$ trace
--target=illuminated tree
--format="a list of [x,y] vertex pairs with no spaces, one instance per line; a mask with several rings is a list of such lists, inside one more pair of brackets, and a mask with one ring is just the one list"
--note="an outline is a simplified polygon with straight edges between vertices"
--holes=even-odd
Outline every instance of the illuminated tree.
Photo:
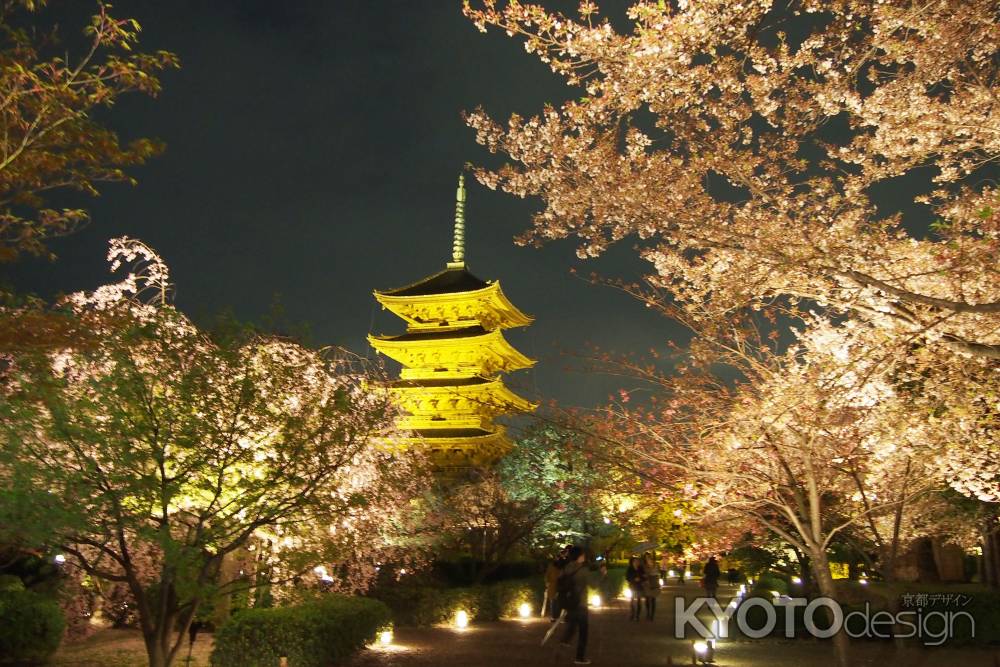
[[484,560],[485,566],[479,577],[486,577],[507,557],[518,549],[542,557],[550,556],[559,546],[591,537],[605,528],[602,517],[606,514],[598,491],[597,470],[583,449],[573,444],[576,434],[572,431],[548,424],[538,423],[529,428],[518,438],[512,451],[498,463],[495,469],[484,473],[479,479],[457,487],[446,501],[450,507],[451,523],[464,538],[467,550]]
[[[652,279],[686,304],[709,304],[716,313],[785,296],[792,305],[807,299],[853,315],[896,334],[986,360],[1000,358],[1000,286],[995,269],[1000,217],[997,187],[982,171],[1000,156],[1000,134],[995,124],[998,68],[994,2],[933,3],[799,0],[783,4],[770,1],[637,2],[629,11],[635,30],[619,35],[607,21],[598,21],[595,2],[581,2],[579,21],[522,2],[467,2],[465,12],[482,31],[490,24],[526,39],[525,46],[586,94],[528,120],[514,115],[504,128],[479,110],[468,117],[481,143],[513,161],[497,172],[479,171],[482,181],[520,196],[539,195],[546,203],[523,242],[579,236],[581,257],[598,255],[610,244],[631,235],[641,240],[642,254],[655,268]],[[902,177],[932,181],[908,197],[938,218],[929,234],[910,234],[894,209],[877,209],[872,194]]]
[[[373,371],[341,351],[311,351],[287,340],[251,334],[212,339],[169,304],[167,267],[145,246],[125,239],[112,243],[113,264],[139,262],[124,281],[66,299],[77,327],[99,333],[88,345],[18,356],[4,378],[0,438],[0,475],[4,479],[0,527],[37,529],[45,543],[66,553],[77,567],[92,577],[125,585],[135,604],[151,667],[170,665],[199,607],[240,586],[264,585],[312,574],[318,565],[329,586],[346,591],[366,589],[381,559],[407,561],[408,507],[426,479],[411,456],[389,453],[372,442],[387,433],[393,416],[386,396],[369,390]],[[244,557],[249,549],[263,551],[252,579],[227,575],[226,560]]]
[[1,0],[0,5],[0,135],[0,261],[9,260],[20,252],[45,253],[47,239],[73,231],[88,220],[87,212],[78,208],[51,209],[46,199],[57,191],[77,191],[97,196],[99,183],[132,181],[124,169],[144,162],[162,148],[150,139],[137,139],[123,146],[116,134],[95,120],[95,113],[111,107],[124,93],[138,92],[154,96],[161,90],[157,73],[178,64],[175,55],[162,51],[149,54],[135,52],[140,26],[135,20],[112,18],[105,3],[96,2],[97,13],[84,31],[87,40],[81,53],[75,56],[49,32],[24,26],[26,16],[45,4],[44,0]]

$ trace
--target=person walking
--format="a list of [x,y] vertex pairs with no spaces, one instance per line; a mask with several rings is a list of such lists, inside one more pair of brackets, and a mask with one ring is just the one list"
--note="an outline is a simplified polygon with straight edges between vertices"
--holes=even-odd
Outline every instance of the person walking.
[[639,621],[642,604],[644,585],[644,578],[642,565],[638,556],[632,556],[629,561],[625,576],[627,585],[631,592],[630,607],[630,620]]
[[720,568],[715,556],[711,556],[708,560],[704,568],[703,575],[703,582],[707,597],[716,598],[718,583],[720,576]]
[[560,607],[566,611],[567,627],[562,639],[563,645],[569,646],[574,634],[578,634],[575,664],[583,665],[592,664],[586,657],[586,652],[589,629],[589,622],[586,595],[588,582],[588,571],[586,567],[586,555],[582,547],[573,546],[569,551],[566,564],[558,581]]
[[564,547],[548,565],[544,576],[545,580],[545,597],[548,608],[547,610],[552,621],[557,620],[559,615],[558,594],[558,580],[566,563],[567,550]]
[[653,621],[656,609],[656,601],[660,593],[659,572],[652,554],[647,552],[644,556],[642,564],[643,584],[643,596],[645,601],[646,615],[646,620]]

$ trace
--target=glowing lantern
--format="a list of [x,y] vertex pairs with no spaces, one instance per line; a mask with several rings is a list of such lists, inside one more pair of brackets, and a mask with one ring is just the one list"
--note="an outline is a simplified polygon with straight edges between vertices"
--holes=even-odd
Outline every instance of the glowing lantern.
[[456,627],[463,629],[467,627],[469,623],[469,618],[468,613],[464,610],[460,610],[456,612],[454,622]]
[[600,607],[602,604],[602,600],[599,594],[593,593],[589,599],[589,603],[591,607]]
[[383,646],[387,646],[392,644],[393,640],[393,632],[391,629],[380,631],[379,638],[379,643]]
[[526,618],[530,617],[532,612],[532,608],[530,604],[526,602],[520,604],[518,611],[521,618]]

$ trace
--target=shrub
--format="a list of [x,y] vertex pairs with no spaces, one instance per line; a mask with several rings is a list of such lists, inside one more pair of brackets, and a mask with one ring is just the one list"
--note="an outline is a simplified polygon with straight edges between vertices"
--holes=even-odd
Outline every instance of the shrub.
[[517,616],[519,605],[528,601],[536,615],[540,611],[544,586],[540,577],[528,579],[505,581],[490,585],[455,588],[436,588],[424,586],[409,586],[401,585],[386,587],[375,594],[392,609],[395,623],[399,625],[422,626],[451,622],[457,610],[465,610],[471,620],[482,622]]
[[752,590],[752,594],[770,599],[772,591],[776,591],[780,594],[789,594],[789,586],[787,581],[783,578],[773,573],[768,572],[760,575],[754,582]]
[[59,646],[65,626],[65,619],[57,602],[29,590],[19,590],[9,584],[6,590],[0,591],[0,665],[29,665],[45,663]]
[[389,609],[381,602],[365,598],[351,597],[330,594],[311,602],[289,607],[250,609],[239,612],[227,621],[215,634],[215,645],[210,659],[212,667],[274,667],[282,656],[287,656],[289,667],[325,667],[343,662],[354,652],[365,645],[374,641],[379,630],[389,625],[391,618]]

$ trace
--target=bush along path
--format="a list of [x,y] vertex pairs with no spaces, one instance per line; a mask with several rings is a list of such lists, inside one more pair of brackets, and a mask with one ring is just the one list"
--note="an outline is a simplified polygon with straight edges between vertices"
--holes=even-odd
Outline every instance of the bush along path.
[[[534,615],[529,619],[509,618],[499,621],[478,621],[473,618],[467,628],[456,628],[453,620],[428,627],[396,627],[392,644],[387,646],[374,645],[354,655],[347,663],[350,667],[528,667],[573,664],[573,649],[560,646],[557,636],[543,647],[539,642],[549,627],[549,621]],[[617,598],[591,611],[588,656],[595,666],[620,667],[657,667],[692,664],[691,641],[674,639],[674,598],[681,597],[690,600],[702,593],[694,582],[685,586],[667,585],[660,596],[654,621],[628,621],[628,603]],[[722,667],[826,667],[834,661],[830,642],[807,639],[768,639],[760,640],[725,640],[719,643],[714,661]],[[851,663],[856,667],[885,667],[889,665],[919,665],[923,667],[993,667],[1000,662],[1000,651],[995,647],[954,648],[946,646],[933,649],[914,647],[898,650],[889,642],[853,642]],[[733,590],[722,586],[720,601],[726,604]]]

